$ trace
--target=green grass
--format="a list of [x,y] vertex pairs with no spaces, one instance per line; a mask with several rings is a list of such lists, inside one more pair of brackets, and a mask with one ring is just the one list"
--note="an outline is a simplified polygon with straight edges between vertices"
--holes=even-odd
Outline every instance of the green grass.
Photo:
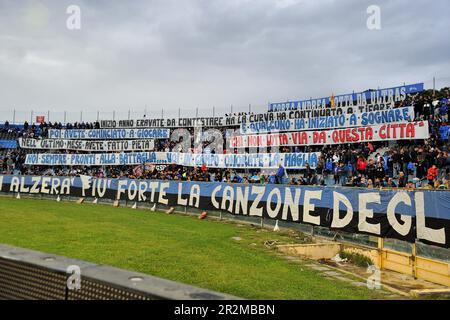
[[[276,240],[282,243],[302,241],[301,237],[297,239],[290,234],[281,234],[245,225],[222,221],[204,220],[200,221],[194,217],[176,214],[153,213],[148,210],[134,210],[127,208],[113,208],[109,206],[25,199],[18,200],[12,198],[0,197],[0,243],[21,247],[136,271],[161,277],[250,299],[371,299],[382,298],[381,294],[362,287],[357,287],[340,281],[328,279],[301,264],[290,262],[275,254],[275,250],[264,247],[264,240]],[[241,241],[230,239],[233,237],[242,237]]]

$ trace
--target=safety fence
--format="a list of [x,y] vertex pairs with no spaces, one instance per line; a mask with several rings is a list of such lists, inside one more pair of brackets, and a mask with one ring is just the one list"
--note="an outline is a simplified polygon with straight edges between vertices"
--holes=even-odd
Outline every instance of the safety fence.
[[251,113],[262,113],[267,112],[268,104],[250,104],[246,105],[224,107],[182,108],[148,107],[144,107],[132,109],[125,107],[120,109],[91,107],[93,108],[85,108],[75,111],[68,108],[51,109],[49,108],[32,108],[24,109],[12,107],[4,110],[0,110],[0,124],[7,120],[11,124],[22,124],[26,121],[31,124],[36,123],[39,117],[47,122],[75,123],[76,122],[93,122],[101,120],[124,120],[150,118],[174,118],[205,117],[213,117],[242,112]]
[[55,255],[0,244],[0,299],[17,300],[31,299],[48,300],[157,300],[161,299],[168,300],[221,300],[238,299],[235,297],[167,280],[152,276],[111,267],[63,257]]

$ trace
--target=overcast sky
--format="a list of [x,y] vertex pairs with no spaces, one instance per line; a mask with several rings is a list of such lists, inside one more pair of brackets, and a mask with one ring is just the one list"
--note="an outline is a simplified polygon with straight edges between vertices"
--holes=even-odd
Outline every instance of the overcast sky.
[[[22,110],[120,110],[153,108],[169,110],[194,108],[223,107],[266,106],[268,101],[275,102],[324,96],[381,87],[426,81],[428,88],[434,75],[442,85],[450,83],[450,17],[450,1],[446,0],[249,0],[219,0],[73,1],[0,0],[0,111],[5,112],[14,108]],[[366,25],[368,5],[377,4],[381,10],[381,30],[369,31]],[[71,3],[81,8],[81,30],[68,30],[66,9]]]

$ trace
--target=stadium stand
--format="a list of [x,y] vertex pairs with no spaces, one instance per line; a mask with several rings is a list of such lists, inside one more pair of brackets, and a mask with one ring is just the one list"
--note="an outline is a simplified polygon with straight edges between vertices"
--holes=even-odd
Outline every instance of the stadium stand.
[[[0,125],[0,153],[1,169],[4,174],[44,175],[90,175],[98,177],[125,177],[143,179],[229,182],[234,183],[281,183],[295,185],[339,185],[351,187],[386,187],[413,188],[418,187],[448,189],[450,177],[450,158],[448,154],[450,96],[448,88],[443,88],[433,96],[429,89],[396,104],[395,108],[414,105],[415,121],[429,120],[430,139],[424,140],[387,141],[319,146],[284,146],[279,149],[281,153],[298,152],[321,152],[316,168],[307,168],[300,170],[273,171],[249,169],[221,169],[200,167],[185,167],[176,165],[144,166],[137,171],[135,166],[55,166],[49,167],[24,165],[26,154],[39,153],[87,153],[82,151],[21,149],[16,140],[20,138],[47,138],[49,129],[100,129],[100,122],[64,124],[60,122],[33,124],[9,124],[8,121]],[[154,151],[177,151],[173,148],[182,140],[157,139],[155,143]],[[224,153],[238,153],[237,149],[230,148],[224,143]],[[203,152],[208,152],[208,145],[213,141],[204,141],[202,146]],[[233,127],[221,127],[225,142],[226,130]],[[194,128],[187,129],[193,134]],[[249,152],[248,148],[239,152]]]

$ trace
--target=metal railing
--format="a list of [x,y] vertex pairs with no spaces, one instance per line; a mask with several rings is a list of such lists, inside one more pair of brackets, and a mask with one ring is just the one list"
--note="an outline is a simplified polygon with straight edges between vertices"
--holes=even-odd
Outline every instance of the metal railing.
[[[46,253],[4,245],[0,245],[0,299],[79,300],[156,300],[160,299],[169,300],[232,300],[239,299],[233,296],[191,286],[140,273],[128,271],[108,266],[91,263]],[[77,268],[80,282],[77,288],[70,285],[73,277],[78,275],[70,272]]]
[[181,118],[204,117],[222,117],[226,114],[243,112],[252,113],[266,113],[269,106],[261,104],[255,105],[250,104],[246,106],[240,106],[201,108],[169,108],[153,107],[134,109],[121,109],[116,111],[112,108],[101,108],[103,109],[90,108],[87,110],[72,111],[66,110],[53,110],[41,108],[31,108],[27,110],[12,108],[8,110],[0,110],[0,123],[7,121],[11,124],[23,124],[26,120],[29,124],[36,123],[36,116],[43,116],[46,122],[59,122],[63,123],[88,122],[93,122],[101,120],[124,120],[150,118],[172,118],[176,119]]

